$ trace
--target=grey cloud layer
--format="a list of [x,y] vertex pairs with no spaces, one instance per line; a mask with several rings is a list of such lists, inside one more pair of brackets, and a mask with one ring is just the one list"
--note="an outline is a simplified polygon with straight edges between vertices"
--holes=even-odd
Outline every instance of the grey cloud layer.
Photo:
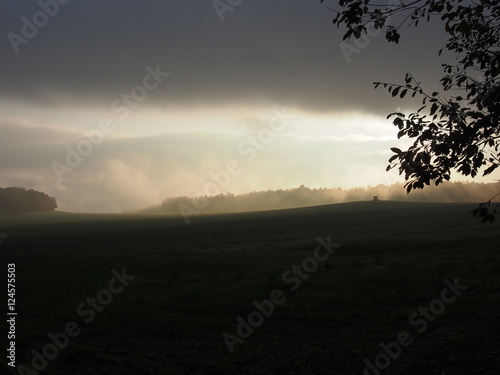
[[383,35],[376,36],[361,53],[352,55],[352,64],[347,63],[339,47],[342,31],[331,24],[332,13],[317,0],[270,1],[266,0],[245,1],[231,12],[226,12],[224,23],[219,20],[211,1],[132,1],[106,2],[94,0],[72,1],[60,7],[59,12],[28,43],[19,46],[19,53],[15,54],[7,37],[10,31],[21,35],[22,17],[30,19],[40,8],[36,1],[20,2],[9,0],[0,4],[0,48],[2,55],[0,62],[0,95],[32,103],[57,106],[64,100],[64,105],[107,105],[112,100],[138,83],[146,66],[160,64],[163,69],[172,73],[167,84],[158,89],[147,105],[162,107],[170,105],[223,105],[229,103],[270,103],[294,106],[314,110],[355,110],[385,113],[396,106],[384,92],[372,90],[371,82],[381,79],[400,81],[408,70],[421,77],[434,78],[440,71],[439,61],[433,59],[441,45],[435,27],[404,37],[401,46],[386,45]]

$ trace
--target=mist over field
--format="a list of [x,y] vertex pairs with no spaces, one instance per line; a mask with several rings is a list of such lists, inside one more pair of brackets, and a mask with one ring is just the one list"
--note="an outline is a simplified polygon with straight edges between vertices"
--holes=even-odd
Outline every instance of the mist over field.
[[245,194],[223,194],[211,196],[181,197],[167,198],[162,204],[138,210],[130,211],[145,214],[169,214],[178,215],[192,208],[195,213],[239,212],[269,210],[312,206],[346,202],[372,200],[376,196],[378,200],[388,200],[412,202],[477,203],[488,201],[497,194],[500,187],[500,183],[449,182],[438,186],[431,185],[421,190],[417,190],[407,195],[404,184],[380,185],[348,189],[336,188],[325,188],[313,189],[303,186],[293,189],[284,189],[252,192]]

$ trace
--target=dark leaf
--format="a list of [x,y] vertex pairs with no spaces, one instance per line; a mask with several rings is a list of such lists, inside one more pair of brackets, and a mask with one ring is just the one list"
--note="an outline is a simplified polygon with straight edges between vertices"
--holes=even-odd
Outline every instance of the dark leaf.
[[394,155],[387,161],[391,162],[398,158],[398,155]]

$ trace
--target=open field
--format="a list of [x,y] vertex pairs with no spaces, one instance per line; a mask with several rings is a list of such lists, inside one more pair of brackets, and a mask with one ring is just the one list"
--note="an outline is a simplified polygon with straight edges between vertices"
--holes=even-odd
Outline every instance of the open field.
[[[372,367],[366,374],[427,374],[432,375],[497,374],[500,363],[500,256],[499,246],[500,224],[482,224],[469,217],[474,204],[431,204],[388,202],[358,202],[281,211],[193,217],[189,226],[179,217],[123,215],[92,215],[61,213],[0,216],[0,231],[10,235],[0,243],[1,281],[7,284],[7,264],[16,263],[16,363],[32,368],[33,350],[42,353],[52,342],[48,335],[64,331],[68,322],[74,322],[73,333],[40,373],[56,374],[363,374],[367,361],[387,366],[382,371]],[[247,335],[229,351],[222,334],[238,335],[237,326],[250,317],[256,327],[241,329]],[[121,274],[123,270],[136,278],[125,282],[119,292],[108,293],[114,270]],[[323,261],[314,257],[319,238],[329,241],[342,244],[330,254],[325,246],[320,249]],[[392,359],[380,346],[396,341],[406,331],[405,345],[392,344]],[[3,354],[7,348],[7,324],[3,322],[0,330]],[[445,280],[454,283],[468,287],[453,294]],[[268,307],[269,317],[259,313],[254,301]],[[3,311],[7,311],[6,284],[2,296]],[[301,274],[292,275],[294,265],[304,267]],[[262,302],[278,295],[280,304]],[[95,309],[86,300],[98,296]],[[0,373],[10,373],[2,363]],[[420,307],[429,309],[425,316]]]

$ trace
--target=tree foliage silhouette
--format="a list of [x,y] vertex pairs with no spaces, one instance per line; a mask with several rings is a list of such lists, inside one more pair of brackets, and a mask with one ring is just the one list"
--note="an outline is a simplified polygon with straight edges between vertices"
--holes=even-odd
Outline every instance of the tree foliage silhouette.
[[[419,81],[410,73],[406,73],[405,82],[401,84],[374,82],[375,88],[385,87],[393,97],[403,98],[407,95],[422,97],[422,106],[415,112],[408,114],[398,112],[389,114],[398,130],[398,138],[405,137],[414,139],[414,143],[406,150],[391,148],[394,154],[389,160],[388,170],[398,167],[399,173],[405,175],[407,193],[414,189],[421,189],[432,182],[437,185],[445,180],[449,180],[452,169],[463,175],[474,177],[482,171],[483,177],[493,172],[500,164],[499,142],[500,90],[499,80],[500,68],[500,3],[496,0],[416,0],[390,5],[384,2],[367,0],[339,0],[340,8],[333,19],[333,24],[346,26],[344,39],[361,38],[367,31],[367,26],[371,25],[376,29],[385,29],[385,37],[388,42],[399,43],[402,25],[417,27],[433,18],[439,18],[448,37],[446,44],[438,53],[446,50],[456,55],[456,64],[442,64],[444,76],[440,79],[441,92],[426,92]],[[496,213],[488,211],[485,203],[474,215],[484,221],[493,221]]]
[[47,194],[30,189],[29,191],[24,188],[18,187],[10,187],[8,188],[0,188],[0,213],[32,212],[53,211],[58,206],[54,197],[49,197]]

